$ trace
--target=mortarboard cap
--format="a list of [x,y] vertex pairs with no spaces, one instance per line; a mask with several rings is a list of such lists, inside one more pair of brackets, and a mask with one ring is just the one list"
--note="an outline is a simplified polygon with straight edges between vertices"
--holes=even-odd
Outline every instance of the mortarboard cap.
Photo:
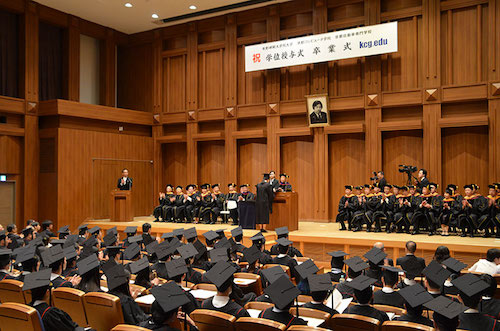
[[417,276],[421,275],[422,271],[425,268],[419,263],[415,263],[414,259],[409,261],[405,260],[404,262],[400,264],[400,265],[405,272],[407,278],[409,279],[413,279]]
[[59,245],[63,246],[64,245],[66,240],[64,239],[54,239],[50,241],[50,243],[52,246]]
[[334,258],[339,258],[343,257],[347,255],[350,255],[344,252],[339,250],[340,251],[334,251],[326,253]]
[[146,246],[146,250],[150,256],[156,253],[156,249],[159,244],[156,240],[154,241],[153,241],[149,244]]
[[100,227],[99,226],[95,226],[87,231],[91,234],[98,233],[96,232],[100,231]]
[[398,275],[400,273],[405,272],[401,269],[396,267],[390,266],[381,265],[380,267],[383,269],[383,275],[391,274],[395,274]]
[[201,241],[198,240],[193,243],[193,246],[197,249],[198,253],[195,257],[195,259],[199,259],[201,256],[207,252],[207,248],[206,247]]
[[434,260],[432,260],[422,272],[425,276],[425,277],[441,287],[442,287],[445,281],[449,278],[452,273],[448,270],[446,269],[439,263]]
[[282,276],[284,276],[288,277],[288,276],[283,269],[279,266],[275,266],[270,268],[264,269],[261,271],[264,276],[269,283],[270,284],[274,283],[277,280]]
[[110,246],[106,247],[106,250],[108,254],[112,254],[114,253],[115,255],[118,254],[121,249],[123,249],[123,247],[119,246]]
[[64,251],[64,255],[67,261],[73,259],[77,257],[77,252],[75,248],[73,247],[66,247],[62,250]]
[[34,246],[24,246],[15,251],[16,255],[16,264],[24,262],[29,260],[33,258],[36,252],[36,247]]
[[82,246],[86,247],[84,246],[92,247],[98,244],[98,242],[95,236],[90,236],[88,239],[83,242]]
[[253,245],[249,248],[245,248],[243,251],[243,253],[245,261],[249,263],[249,264],[253,264],[255,262],[260,258],[261,254],[260,250],[254,245]]
[[164,241],[156,246],[155,251],[157,258],[160,260],[170,255],[169,250],[170,245],[169,245],[168,241]]
[[293,242],[287,239],[282,237],[282,238],[277,239],[277,243],[281,246],[290,246]]
[[285,227],[280,227],[275,229],[277,236],[281,236],[290,234],[289,233],[289,230],[287,226],[283,226]]
[[69,234],[69,225],[66,225],[62,227],[58,230],[58,233],[67,234]]
[[482,280],[477,276],[473,274],[467,273],[451,281],[452,284],[462,293],[469,297],[472,297],[480,293],[490,286],[489,284]]
[[65,242],[63,246],[63,248],[74,246],[74,245],[78,240],[78,236],[77,234],[67,235]]
[[209,252],[210,258],[212,262],[227,261],[229,260],[228,251],[228,249],[226,248],[218,248],[214,249]]
[[234,273],[236,272],[236,268],[226,261],[219,261],[208,271],[205,274],[206,278],[218,288],[222,286],[227,280],[231,278]]
[[214,246],[214,248],[225,248],[229,249],[231,248],[231,244],[227,238],[225,237],[222,238],[222,239],[217,242]]
[[210,230],[210,231],[204,233],[203,235],[207,240],[212,241],[218,238],[218,234],[214,231]]
[[270,284],[265,290],[265,294],[267,294],[278,309],[283,309],[289,305],[294,299],[300,295],[300,290],[285,276],[281,276],[278,280]]
[[181,236],[181,238],[184,234],[184,228],[180,228],[178,229],[174,229],[173,232],[174,236],[178,237]]
[[225,236],[225,229],[219,229],[215,230],[215,231],[220,238],[226,237]]
[[111,233],[108,232],[104,237],[103,239],[105,247],[106,246],[112,246],[116,243],[117,239],[115,234]]
[[253,241],[258,241],[265,240],[265,238],[262,233],[263,232],[260,232],[250,238]]
[[377,265],[387,257],[387,254],[380,249],[375,247],[374,247],[368,251],[368,252],[364,254],[364,257],[374,264]]
[[132,274],[136,274],[145,269],[149,267],[149,262],[147,258],[148,257],[144,257],[140,259],[131,263],[130,264],[130,270]]
[[143,238],[141,234],[133,236],[128,237],[128,242],[131,243],[138,243],[142,242]]
[[466,310],[467,310],[467,307],[460,303],[452,300],[444,296],[438,296],[432,300],[425,303],[423,306],[449,319],[453,319]]
[[466,268],[468,266],[466,264],[451,257],[442,262],[443,265],[446,266],[447,269],[455,273],[459,273],[462,269]]
[[124,268],[121,264],[113,264],[115,265],[108,267],[110,268],[104,268],[107,282],[107,286],[109,290],[110,291],[111,291],[121,285],[129,283],[128,282],[128,275]]
[[187,240],[198,237],[197,236],[197,232],[195,227],[194,227],[184,230],[184,236],[186,239]]
[[43,259],[44,266],[48,267],[52,264],[59,261],[64,259],[64,252],[61,246],[57,245],[58,246],[53,246],[45,250],[41,253],[42,261]]
[[174,236],[173,232],[168,232],[170,233],[166,233],[162,234],[161,239],[169,239],[169,240],[173,238]]
[[29,227],[30,228],[26,228],[21,231],[24,236],[26,237],[30,234],[33,233],[33,228]]
[[190,302],[184,291],[180,286],[173,282],[169,282],[164,284],[160,286],[153,287],[150,291],[164,312],[167,313],[177,309],[182,306]]
[[432,300],[433,296],[422,286],[419,283],[414,285],[405,287],[399,290],[398,292],[408,304],[412,307],[417,307]]
[[185,245],[177,247],[177,250],[181,256],[183,260],[191,258],[197,255],[199,253],[198,252],[194,245],[190,243]]
[[347,189],[352,190],[353,188],[353,186],[351,185],[346,185],[344,186],[346,190]]
[[312,260],[313,259],[310,259],[305,261],[299,265],[295,266],[296,271],[302,279],[305,279],[311,275],[314,274],[319,271],[318,267],[316,266]]
[[184,260],[182,259],[172,259],[171,261],[165,262],[165,265],[168,277],[171,279],[180,275],[182,275],[188,272],[188,270]]
[[328,291],[333,289],[333,285],[329,274],[327,273],[325,274],[315,274],[311,275],[308,277],[308,281],[310,289],[311,292]]
[[45,269],[43,270],[25,275],[24,282],[22,290],[24,291],[42,287],[47,286],[50,284],[51,269]]
[[83,259],[80,259],[77,263],[78,272],[81,276],[82,275],[96,268],[99,268],[100,264],[96,254],[92,254],[87,257]]
[[88,224],[83,224],[79,226],[78,229],[80,234],[82,234],[86,232],[88,228]]
[[140,248],[138,244],[137,243],[133,243],[130,245],[124,250],[123,255],[124,259],[129,260],[131,260],[137,256],[140,252]]
[[238,227],[231,230],[231,234],[233,238],[238,236],[243,235],[243,230],[239,225]]
[[114,234],[114,235],[118,234],[117,227],[115,227],[117,226],[113,227],[107,230],[106,233],[107,234]]
[[124,233],[129,234],[135,234],[137,231],[137,226],[127,226],[124,231]]
[[368,287],[372,285],[378,281],[365,275],[361,275],[348,282],[344,283],[355,290],[362,291],[366,289]]
[[351,258],[343,261],[345,262],[344,263],[351,269],[355,272],[359,272],[369,267],[369,265],[358,256],[355,256]]

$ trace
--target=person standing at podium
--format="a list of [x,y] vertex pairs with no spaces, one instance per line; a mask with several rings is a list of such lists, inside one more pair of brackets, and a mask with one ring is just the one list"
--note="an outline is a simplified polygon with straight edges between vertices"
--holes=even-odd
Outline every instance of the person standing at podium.
[[261,230],[266,231],[262,228],[264,224],[269,224],[269,214],[272,213],[272,204],[274,199],[274,195],[273,188],[269,182],[270,177],[267,173],[263,175],[263,181],[256,185],[257,189],[256,204],[256,224],[261,224]]
[[129,169],[125,168],[122,171],[122,176],[118,181],[117,188],[120,190],[131,190],[132,184],[132,179],[128,177],[128,170]]

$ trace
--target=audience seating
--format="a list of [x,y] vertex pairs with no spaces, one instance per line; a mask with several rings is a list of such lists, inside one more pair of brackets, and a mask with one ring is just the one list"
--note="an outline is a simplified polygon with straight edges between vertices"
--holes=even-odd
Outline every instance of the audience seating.
[[291,280],[292,278],[290,268],[287,266],[282,265],[278,264],[267,264],[263,266],[262,269],[266,269],[278,266],[282,268],[284,272],[286,272],[290,278]]
[[0,303],[12,302],[24,304],[26,303],[25,298],[22,291],[23,282],[9,279],[10,280],[4,280],[0,281]]
[[[321,319],[325,321],[328,321],[331,317],[332,316],[328,313],[320,310],[310,308],[300,307],[299,308],[299,317],[308,317],[317,319]],[[297,316],[297,308],[295,307],[291,307],[289,311],[292,315]]]
[[283,331],[286,329],[286,325],[278,322],[266,319],[260,318],[244,317],[240,317],[236,322],[236,331]]
[[293,331],[327,331],[329,330],[324,328],[318,327],[314,327],[303,325],[295,325],[290,327],[286,330]]
[[203,275],[206,271],[202,269],[193,267],[192,269],[199,272]]
[[383,323],[381,327],[381,331],[432,331],[435,329],[434,328],[424,325],[410,322],[402,321],[387,321]]
[[129,284],[130,292],[132,297],[135,299],[138,297],[146,294],[147,290],[146,288],[138,285],[133,284]]
[[244,308],[248,310],[249,309],[264,310],[274,307],[274,304],[266,302],[261,302],[253,301],[245,304]]
[[359,315],[349,314],[335,314],[330,320],[330,329],[337,331],[350,331],[354,330],[361,331],[379,331],[380,321],[376,319]]
[[96,292],[89,292],[83,296],[84,309],[85,309],[89,326],[98,331],[106,331],[110,330],[115,326],[119,324],[123,324],[124,320],[121,306],[119,298],[111,294]]
[[262,286],[261,277],[258,275],[251,273],[246,273],[242,272],[238,273],[234,273],[234,278],[253,279],[257,280],[253,283],[246,286],[240,286],[242,289],[244,293],[254,292],[257,296],[259,296],[263,294],[263,290]]
[[12,330],[35,331],[42,331],[42,327],[40,318],[36,310],[29,306],[20,303],[8,302],[0,305],[0,325],[3,330]]
[[212,310],[201,309],[197,309],[190,313],[191,318],[196,324],[196,325],[200,331],[229,331],[234,330],[234,324],[237,318],[232,315]]
[[299,303],[302,302],[306,303],[312,301],[312,296],[306,295],[299,295],[298,298],[297,297]]
[[211,291],[217,291],[217,289],[215,285],[213,284],[203,283],[199,283],[201,284],[197,284],[192,288],[195,289],[201,289]]
[[393,313],[400,316],[405,313],[405,309],[397,307],[390,306],[386,305],[374,304],[373,307],[378,310],[383,311],[387,313]]
[[52,305],[64,311],[70,315],[73,320],[80,326],[84,327],[88,325],[86,314],[83,302],[83,298],[86,293],[78,289],[61,287],[52,291]]
[[137,326],[125,324],[120,324],[116,326],[110,331],[149,331],[149,329]]

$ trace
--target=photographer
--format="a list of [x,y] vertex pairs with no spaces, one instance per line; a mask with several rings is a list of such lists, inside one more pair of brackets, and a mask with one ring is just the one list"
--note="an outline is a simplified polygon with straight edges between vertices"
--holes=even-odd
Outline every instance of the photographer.
[[380,188],[382,188],[386,186],[387,182],[385,178],[383,170],[378,172],[373,172],[374,176],[374,177],[369,178],[373,181],[373,184],[378,183]]
[[419,193],[422,193],[422,188],[427,186],[429,185],[429,181],[427,178],[427,170],[422,168],[423,169],[420,169],[417,176],[418,176],[418,180],[416,182],[417,189]]

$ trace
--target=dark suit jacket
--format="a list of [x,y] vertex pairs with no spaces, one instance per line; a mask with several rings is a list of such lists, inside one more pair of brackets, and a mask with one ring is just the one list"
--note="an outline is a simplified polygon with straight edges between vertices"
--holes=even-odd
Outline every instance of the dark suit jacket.
[[122,178],[121,176],[118,180],[117,184],[117,188],[120,190],[130,190],[132,186],[132,179],[129,177],[128,176],[124,185],[123,186],[121,182]]
[[351,314],[360,315],[377,319],[382,323],[389,320],[388,315],[384,312],[378,310],[369,305],[354,305],[346,309],[348,310],[344,313]]
[[373,304],[378,304],[392,306],[402,308],[404,308],[404,300],[402,296],[396,291],[391,293],[386,293],[381,290],[379,290],[373,293]]
[[418,192],[421,193],[422,188],[428,185],[429,185],[429,181],[426,176],[425,178],[424,176],[423,180],[419,181],[417,185]]
[[256,208],[256,224],[269,224],[269,214],[272,213],[272,205],[274,198],[274,194],[271,185],[267,182],[263,181],[257,185]]
[[271,183],[271,179],[269,182],[274,192],[275,191],[279,188],[279,185],[280,187],[279,181],[278,179],[274,178]]
[[316,124],[327,123],[327,116],[326,112],[322,111],[321,111],[318,118],[315,112],[312,112],[310,115],[310,123],[312,124]]
[[[406,271],[408,276],[408,274],[415,276],[419,276],[421,272],[426,266],[425,261],[423,258],[417,257],[413,255],[406,255],[406,256],[398,258],[396,261],[396,265],[401,265],[402,269]],[[412,277],[407,277],[411,279],[412,279]]]

